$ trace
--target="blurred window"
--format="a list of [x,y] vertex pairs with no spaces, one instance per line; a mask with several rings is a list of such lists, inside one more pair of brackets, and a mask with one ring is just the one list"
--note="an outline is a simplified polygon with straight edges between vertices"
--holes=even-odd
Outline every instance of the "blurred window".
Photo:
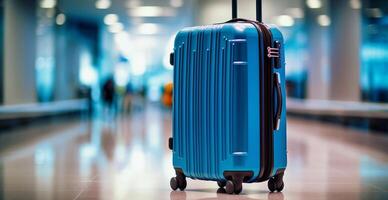
[[361,84],[362,98],[364,101],[381,102],[388,102],[388,4],[386,0],[363,0],[362,19],[362,27],[361,29],[362,33],[361,56],[360,83]]

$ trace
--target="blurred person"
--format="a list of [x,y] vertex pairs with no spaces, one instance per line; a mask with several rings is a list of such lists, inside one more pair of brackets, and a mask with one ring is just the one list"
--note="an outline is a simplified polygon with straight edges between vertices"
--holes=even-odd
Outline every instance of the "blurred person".
[[119,113],[124,112],[125,108],[124,107],[126,92],[126,87],[124,86],[116,86],[115,89],[115,108],[118,114]]
[[133,91],[133,89],[132,85],[129,81],[125,89],[125,95],[123,104],[124,113],[130,113],[131,111]]
[[162,96],[161,100],[163,105],[170,108],[172,107],[173,99],[173,83],[171,82],[168,83],[163,86]]
[[109,115],[107,116],[112,116],[112,118],[115,114],[114,102],[115,94],[115,88],[114,79],[111,77],[105,81],[105,82],[102,87],[102,98],[104,105],[104,109]]
[[138,94],[140,98],[139,97],[140,108],[144,108],[146,105],[147,97],[147,93],[148,89],[146,85],[145,85],[141,86],[141,87],[138,93]]

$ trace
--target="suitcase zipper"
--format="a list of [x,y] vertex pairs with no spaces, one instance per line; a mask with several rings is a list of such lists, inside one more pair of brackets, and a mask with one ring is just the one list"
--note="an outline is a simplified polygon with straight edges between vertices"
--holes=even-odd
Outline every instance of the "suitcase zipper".
[[[257,181],[264,181],[270,178],[273,167],[273,129],[272,131],[273,124],[272,120],[273,110],[272,99],[273,95],[272,90],[272,71],[271,60],[272,56],[280,55],[277,52],[277,55],[272,47],[272,36],[267,27],[263,23],[254,22],[255,26],[262,34],[263,47],[267,49],[262,49],[262,51],[268,50],[265,52],[261,52],[260,55],[263,55],[264,64],[262,72],[263,74],[262,76],[264,85],[263,90],[262,96],[263,94],[262,100],[263,100],[261,117],[264,119],[262,127],[265,129],[264,134],[262,134],[261,147],[262,145],[261,152],[261,167],[259,175],[257,178]],[[279,50],[276,51],[279,52]]]

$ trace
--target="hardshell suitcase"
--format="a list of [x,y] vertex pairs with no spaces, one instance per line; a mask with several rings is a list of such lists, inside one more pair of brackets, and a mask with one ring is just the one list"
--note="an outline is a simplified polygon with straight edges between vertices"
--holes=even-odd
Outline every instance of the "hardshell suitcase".
[[268,187],[270,191],[280,191],[284,188],[283,177],[287,162],[286,149],[285,63],[283,39],[281,32],[275,27],[261,23],[261,0],[256,0],[257,21],[236,18],[237,14],[237,0],[232,0],[233,19],[227,22],[213,25],[186,28],[178,32],[175,39],[174,48],[170,61],[174,66],[173,115],[173,137],[169,139],[169,146],[173,153],[173,165],[177,176],[170,179],[170,185],[173,190],[179,189],[184,190],[187,184],[186,177],[194,179],[217,181],[220,187],[225,187],[225,191],[230,194],[242,192],[242,183],[262,182],[268,180]]

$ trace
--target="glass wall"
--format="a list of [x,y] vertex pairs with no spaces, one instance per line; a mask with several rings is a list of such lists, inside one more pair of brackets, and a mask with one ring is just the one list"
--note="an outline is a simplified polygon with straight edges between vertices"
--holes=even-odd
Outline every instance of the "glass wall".
[[[39,102],[45,102],[53,100],[54,82],[55,60],[54,48],[55,40],[55,18],[56,12],[54,8],[43,8],[37,5],[37,20],[38,20],[36,33],[37,35],[36,40],[36,60],[35,65],[37,97]],[[38,5],[41,2],[37,2]]]
[[37,101],[44,102],[59,100],[65,100],[77,98],[85,98],[90,95],[91,90],[99,91],[99,75],[98,71],[100,67],[101,53],[101,47],[100,27],[99,23],[93,20],[81,18],[77,16],[66,15],[63,11],[59,1],[42,1],[36,1],[37,17],[38,21],[36,31],[37,35],[36,42],[36,61],[35,66]]
[[[268,19],[276,19],[272,22],[279,26],[284,34],[286,45],[288,96],[299,98],[318,98],[334,100],[340,91],[335,89],[340,85],[347,84],[347,77],[359,74],[359,83],[353,82],[359,89],[359,101],[374,102],[388,102],[388,5],[386,0],[346,0],[339,2],[331,0],[302,0],[297,7],[282,8],[281,14]],[[347,40],[357,45],[339,50],[341,45],[336,43]],[[350,74],[343,73],[343,77],[336,78],[337,73],[341,73],[341,69],[346,69]],[[340,51],[350,52],[355,50],[358,54],[344,53]],[[348,20],[343,24],[344,28],[339,27],[343,20]],[[356,65],[348,66],[340,65],[344,63]],[[319,95],[311,95],[315,90]],[[348,61],[353,60],[352,62],[341,62],[340,60]],[[358,73],[352,75],[352,70]],[[342,36],[338,34],[348,34]]]
[[388,102],[388,28],[388,5],[386,0],[364,0],[363,3],[364,7],[362,11],[362,31],[361,68],[361,79],[360,81],[362,93],[362,98],[364,101],[381,102]]

